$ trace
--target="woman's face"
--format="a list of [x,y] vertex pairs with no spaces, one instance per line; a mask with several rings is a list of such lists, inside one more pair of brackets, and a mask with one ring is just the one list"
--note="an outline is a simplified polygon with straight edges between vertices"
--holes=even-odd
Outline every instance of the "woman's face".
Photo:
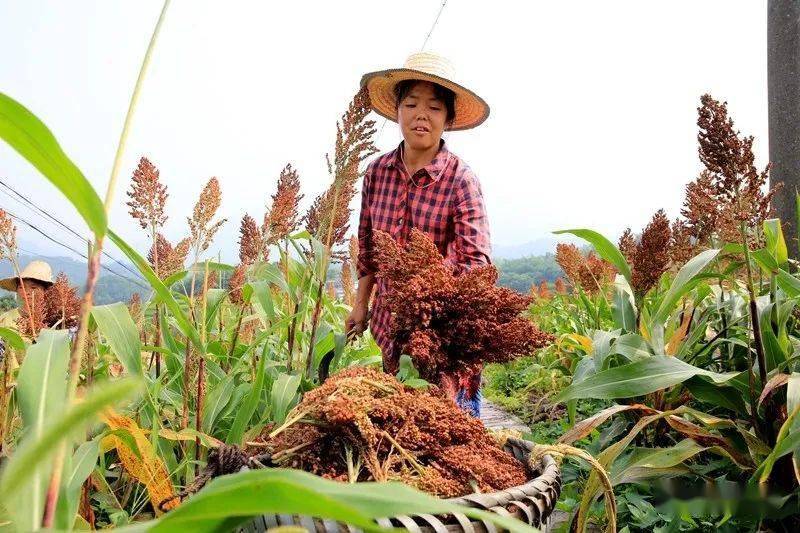
[[447,111],[444,103],[436,98],[432,84],[428,82],[418,82],[398,105],[398,120],[406,145],[415,150],[427,150],[438,145],[446,124]]

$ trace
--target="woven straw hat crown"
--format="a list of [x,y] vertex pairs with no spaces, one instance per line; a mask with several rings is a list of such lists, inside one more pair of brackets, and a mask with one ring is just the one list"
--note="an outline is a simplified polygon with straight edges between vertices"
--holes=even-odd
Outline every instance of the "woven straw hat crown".
[[[20,277],[24,279],[30,279],[38,281],[48,285],[53,285],[52,270],[47,262],[39,260],[33,260],[21,272]],[[15,276],[0,280],[0,287],[10,291],[16,291],[19,279]]]
[[451,62],[442,56],[431,52],[419,52],[409,56],[402,68],[384,70],[367,73],[361,78],[361,86],[368,90],[372,107],[378,114],[392,121],[397,121],[396,99],[394,89],[397,83],[406,80],[419,80],[435,83],[451,90],[455,93],[455,119],[447,130],[463,130],[473,128],[484,122],[489,115],[489,106],[481,97],[457,81],[455,69]]

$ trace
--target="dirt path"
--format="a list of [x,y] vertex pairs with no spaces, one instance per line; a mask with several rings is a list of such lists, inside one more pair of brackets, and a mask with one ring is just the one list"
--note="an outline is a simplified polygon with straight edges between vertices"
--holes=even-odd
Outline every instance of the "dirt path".
[[485,426],[490,429],[510,429],[517,430],[524,433],[529,431],[529,427],[525,425],[523,421],[514,415],[507,412],[498,406],[483,398],[481,409],[481,419]]

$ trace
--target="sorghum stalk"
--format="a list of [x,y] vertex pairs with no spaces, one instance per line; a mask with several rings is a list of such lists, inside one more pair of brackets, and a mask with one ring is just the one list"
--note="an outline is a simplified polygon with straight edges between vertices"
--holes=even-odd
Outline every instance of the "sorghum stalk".
[[[153,256],[154,260],[154,270],[157,278],[161,279],[159,269],[159,261],[157,241],[157,229],[153,223],[152,230]],[[159,308],[159,304],[156,304],[154,311],[154,324],[155,328],[154,343],[154,347],[159,347],[161,338]],[[155,359],[155,376],[157,380],[160,375],[161,358],[158,350],[154,350],[151,357]]]
[[340,188],[336,186],[331,213],[333,213],[326,238],[323,264],[326,266],[319,282],[314,310],[312,315],[309,347],[306,364],[306,376],[311,379],[313,372],[314,350],[315,344],[314,340],[321,310],[322,297],[324,288],[327,281],[327,266],[330,260],[330,254],[333,244],[334,217],[336,212]]
[[[205,388],[204,384],[205,354],[199,354],[197,381],[197,388],[196,411],[195,428],[198,433],[195,443],[195,477],[199,472],[200,441],[199,434],[202,430],[202,411]],[[208,262],[206,259],[202,298],[201,331],[203,345],[205,345],[206,335],[205,325],[206,321],[208,280],[209,276]]]
[[[747,288],[749,300],[749,309],[753,331],[753,336],[759,369],[759,376],[762,388],[767,384],[767,377],[766,362],[763,341],[761,336],[757,305],[752,273],[749,245],[744,221],[741,221],[739,226],[744,252],[747,277]],[[757,419],[757,409],[755,387],[753,381],[752,357],[749,357],[751,364],[748,372],[752,415],[754,422],[754,429],[758,427],[755,423]],[[773,421],[774,417],[771,409],[766,409],[767,422],[766,427],[766,437],[770,445],[774,443]]]
[[18,284],[21,289],[29,320],[32,336],[36,331],[34,316],[33,307],[27,292],[21,273],[18,262],[15,255],[11,253],[10,257],[15,273],[18,279]]
[[[70,356],[69,371],[69,380],[67,392],[67,404],[70,405],[75,399],[79,374],[81,357],[87,340],[89,315],[93,304],[93,294],[99,275],[101,254],[103,242],[103,235],[95,235],[95,242],[88,263],[87,271],[86,290],[82,299],[77,333]],[[142,63],[132,95],[118,145],[105,196],[104,208],[107,216],[112,204],[118,175],[126,145],[130,127],[146,72],[149,65],[152,53],[170,2],[170,0],[165,0]],[[58,498],[66,451],[66,442],[62,442],[55,457],[53,469],[47,492],[42,523],[43,528],[48,529],[52,527]]]
[[5,423],[8,410],[8,404],[11,396],[8,394],[9,386],[10,358],[13,348],[7,345],[6,350],[3,356],[3,376],[0,393],[0,452],[1,454],[4,450],[6,427]]
[[762,387],[766,385],[767,379],[766,363],[764,349],[760,329],[752,271],[750,261],[749,245],[744,222],[740,222],[740,232],[742,238],[747,276],[747,288],[749,299],[749,307],[751,318],[756,353],[759,366],[759,376]]

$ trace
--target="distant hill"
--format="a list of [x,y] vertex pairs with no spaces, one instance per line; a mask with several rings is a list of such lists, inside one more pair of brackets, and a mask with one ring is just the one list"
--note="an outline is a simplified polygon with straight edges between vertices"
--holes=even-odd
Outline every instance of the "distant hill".
[[[104,269],[99,278],[95,293],[95,304],[105,304],[120,301],[127,302],[135,291],[146,297],[150,290],[146,282],[139,281],[145,288],[139,286],[127,280],[110,273]],[[71,284],[76,286],[83,292],[86,279],[87,266],[85,261],[80,261],[66,257],[33,256],[20,254],[19,260],[21,269],[34,259],[44,260],[49,263],[53,271],[54,278],[62,271],[66,274]],[[0,266],[0,277],[4,278],[13,275],[12,265],[7,261],[1,261]],[[114,269],[129,278],[135,278],[132,274],[118,265],[111,265]],[[132,266],[128,265],[130,269],[136,271]],[[0,290],[0,294],[8,292]]]
[[495,258],[494,263],[499,271],[498,284],[526,294],[533,284],[537,284],[544,280],[551,284],[560,276],[563,276],[563,272],[555,260],[554,254],[549,253],[544,255],[536,256],[520,257],[512,259]]
[[[552,252],[531,253],[524,256],[516,255],[528,250],[555,250],[555,240],[547,239],[541,239],[516,247],[506,247],[507,256],[495,255],[494,262],[500,272],[498,283],[523,293],[528,292],[530,286],[544,280],[551,283],[562,273]],[[135,292],[139,292],[144,299],[151,293],[148,284],[139,280],[143,287],[103,270],[100,276],[95,294],[95,304],[105,304],[120,301],[127,302]],[[66,257],[34,256],[21,254],[19,260],[22,268],[34,259],[44,260],[52,266],[54,278],[59,272],[64,272],[72,283],[83,293],[86,276],[86,262]],[[1,261],[0,266],[0,278],[12,276],[12,267],[8,261]],[[340,274],[338,265],[332,265],[328,278],[338,286]],[[111,268],[129,278],[134,278],[132,274],[116,264],[110,263]],[[10,294],[0,288],[0,297]],[[132,265],[128,265],[130,269],[136,271]]]
[[586,242],[570,235],[562,235],[555,237],[542,237],[526,243],[510,245],[493,245],[493,254],[495,259],[513,259],[534,256],[543,256],[547,254],[555,254],[557,242],[568,242],[577,244],[580,247],[585,246]]

